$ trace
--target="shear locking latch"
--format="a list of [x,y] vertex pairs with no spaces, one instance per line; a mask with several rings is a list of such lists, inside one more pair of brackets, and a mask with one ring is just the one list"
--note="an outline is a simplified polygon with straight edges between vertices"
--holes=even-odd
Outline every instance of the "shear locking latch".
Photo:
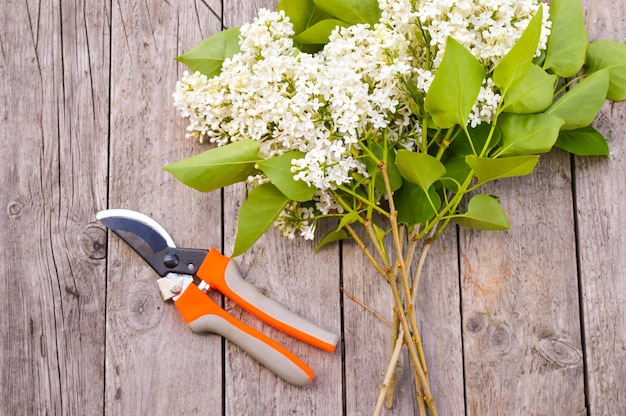
[[164,301],[170,300],[181,292],[182,288],[182,278],[178,282],[174,282],[167,278],[159,278],[157,282],[159,289]]

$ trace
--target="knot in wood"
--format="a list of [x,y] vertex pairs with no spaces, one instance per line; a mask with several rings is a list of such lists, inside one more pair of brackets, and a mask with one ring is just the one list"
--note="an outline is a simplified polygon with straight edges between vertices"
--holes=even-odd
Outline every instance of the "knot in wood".
[[538,344],[538,351],[541,356],[549,362],[559,367],[567,367],[574,366],[582,362],[582,352],[572,344],[568,342],[555,339],[541,339]]
[[80,238],[80,244],[83,251],[91,260],[100,260],[106,258],[106,230],[94,225],[86,227],[81,233]]
[[509,350],[512,341],[512,337],[509,326],[504,323],[498,323],[493,329],[490,334],[489,338],[492,350],[499,354],[504,354]]
[[15,217],[13,218],[20,216],[22,212],[23,206],[19,201],[11,201],[7,206],[7,212],[10,217]]
[[476,335],[484,331],[489,324],[489,318],[486,314],[482,313],[477,313],[467,319],[466,324],[466,330],[471,334]]
[[150,330],[158,325],[162,317],[162,299],[148,282],[136,282],[128,288],[127,303],[127,318],[130,326],[135,330],[139,332]]

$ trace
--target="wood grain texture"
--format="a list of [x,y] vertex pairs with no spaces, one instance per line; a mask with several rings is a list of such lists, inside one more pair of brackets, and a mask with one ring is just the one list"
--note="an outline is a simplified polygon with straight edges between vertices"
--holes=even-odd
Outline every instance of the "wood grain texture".
[[[626,105],[622,103],[605,105],[595,124],[597,128],[608,138],[611,158],[576,158],[576,201],[579,233],[580,273],[584,315],[585,343],[588,378],[588,393],[589,415],[594,416],[626,414],[626,397],[623,393],[626,379],[626,255],[626,212],[624,208],[626,200]],[[618,2],[603,6],[600,2],[584,1],[591,40],[608,39],[626,42],[626,4]]]
[[461,288],[459,274],[457,230],[451,225],[434,243],[429,252],[421,280],[416,305],[418,324],[421,329],[425,353],[434,397],[439,415],[461,415],[465,413],[463,358],[463,342],[461,334]]
[[2,376],[0,414],[56,414],[101,413],[103,385],[104,321],[100,318],[104,312],[104,232],[94,224],[93,212],[105,202],[108,94],[108,17],[110,13],[105,5],[87,9],[78,1],[55,1],[42,4],[35,1],[17,2],[3,2],[0,17],[0,73],[3,79],[0,96],[0,136],[4,143],[1,182],[0,248],[2,252],[2,294],[0,298],[0,326],[2,333],[0,372]]
[[[345,341],[346,395],[347,415],[367,414],[372,413],[389,360],[391,341],[391,327],[393,302],[389,285],[375,273],[357,245],[346,243],[343,247],[343,282],[346,292],[344,299],[344,327]],[[427,363],[431,378],[431,386],[439,415],[455,415],[464,413],[464,394],[460,307],[460,296],[456,233],[453,226],[431,248],[423,273],[415,305],[417,321],[421,330]],[[385,410],[383,414],[396,415],[415,414],[418,410],[415,402],[413,378],[408,358],[404,352],[399,365],[393,407],[389,410]],[[363,305],[372,310],[368,311]]]
[[[345,369],[346,379],[346,414],[351,415],[371,414],[374,410],[391,354],[392,331],[389,325],[393,319],[392,309],[394,304],[390,286],[374,270],[357,245],[347,241],[343,246],[343,286],[346,292],[343,302],[344,306]],[[397,384],[393,409],[385,414],[402,415],[412,414],[418,410],[415,401],[410,363],[407,356],[404,352],[399,363],[397,375]],[[365,309],[362,305],[374,311],[377,315]],[[356,232],[363,233],[358,227]],[[371,246],[369,251],[374,252]]]
[[[264,333],[303,359],[315,371],[315,378],[310,386],[303,388],[295,387],[283,382],[234,345],[226,343],[226,415],[253,414],[342,414],[342,347],[340,342],[333,354],[315,348],[293,338],[261,322],[227,299],[226,308],[231,314],[252,327]],[[264,293],[310,321],[337,334],[341,334],[341,316],[339,282],[340,268],[337,248],[325,250],[313,256],[313,243],[299,240],[288,240],[281,236],[277,229],[272,229],[245,254],[236,259],[244,276]],[[225,218],[226,252],[231,248],[236,229],[236,218],[228,208],[232,202],[242,200],[245,192],[241,187],[232,187],[228,195],[225,204],[227,214]],[[237,188],[241,193],[237,198],[233,192]]]
[[[291,349],[312,367],[317,377],[309,388],[297,388],[286,384],[233,345],[214,335],[192,335],[173,305],[162,302],[155,283],[156,275],[134,252],[97,222],[94,213],[105,208],[129,208],[144,212],[162,223],[181,247],[216,247],[230,254],[236,229],[236,213],[247,193],[243,186],[205,195],[187,188],[159,168],[207,148],[184,138],[186,123],[174,110],[171,94],[185,67],[172,59],[219,30],[251,21],[260,7],[274,8],[278,0],[170,0],[163,2],[109,1],[85,4],[77,0],[25,1],[5,0],[0,7],[0,137],[4,142],[0,182],[0,249],[2,253],[0,309],[0,415],[194,414],[234,416],[251,414],[358,415],[371,414],[390,353],[389,328],[350,296],[391,320],[390,288],[374,274],[357,247],[350,243],[330,246],[315,255],[314,243],[288,241],[272,230],[247,253],[236,260],[247,279],[292,310],[330,330],[343,334],[336,353],[322,352],[265,325],[227,300],[224,305],[232,314]],[[495,233],[459,232],[451,227],[431,250],[416,307],[440,415],[492,415],[609,416],[626,414],[626,243],[624,202],[626,197],[626,104],[606,104],[595,126],[609,138],[610,158],[571,158],[560,151],[542,158],[538,170],[527,178],[497,181],[483,191],[499,195],[511,221],[512,231]],[[626,5],[621,2],[583,0],[590,38],[626,41]],[[384,415],[416,415],[412,385],[407,358],[402,356],[395,406]]]
[[[173,58],[194,46],[205,37],[221,29],[219,2],[188,1],[152,2],[119,1],[114,3],[112,23],[110,178],[109,207],[134,209],[151,216],[166,228],[179,246],[205,248],[221,245],[221,200],[219,194],[204,195],[185,187],[160,168],[165,165],[201,151],[203,147],[184,137],[185,123],[176,112],[171,99],[175,84],[184,69]],[[107,333],[105,410],[106,414],[201,414],[218,415],[222,413],[222,342],[220,337],[212,335],[202,336],[194,335],[186,326],[173,305],[162,301],[156,286],[156,274],[128,247],[113,235],[110,239],[107,302]]]
[[503,180],[485,187],[483,193],[498,195],[511,223],[511,231],[486,233],[461,230],[461,251],[463,330],[467,415],[585,415],[584,378],[578,298],[573,206],[569,159],[565,153],[557,151],[541,158],[537,170],[528,177]]
[[[302,358],[315,371],[315,379],[309,387],[298,388],[280,381],[276,376],[256,362],[234,345],[226,343],[226,382],[225,399],[227,415],[262,414],[342,414],[342,365],[341,343],[332,355],[298,341],[262,323],[226,299],[226,309],[239,319],[269,336]],[[341,333],[341,318],[339,280],[340,273],[338,248],[325,250],[317,255],[313,254],[314,243],[288,240],[281,236],[277,229],[271,229],[248,252],[236,259],[244,276],[271,297],[284,304],[287,308],[326,329],[337,333]],[[232,251],[237,228],[236,217],[240,205],[246,196],[246,188],[240,184],[226,189],[224,193],[224,212],[225,252],[228,256]],[[236,26],[252,21],[261,7],[274,9],[278,1],[268,0],[253,2],[228,0],[224,2],[224,27]],[[323,236],[324,230],[319,230],[318,234]]]

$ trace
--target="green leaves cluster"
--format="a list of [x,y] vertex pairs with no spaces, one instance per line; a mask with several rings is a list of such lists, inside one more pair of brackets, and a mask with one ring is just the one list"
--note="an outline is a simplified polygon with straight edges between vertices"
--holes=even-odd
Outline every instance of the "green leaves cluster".
[[[414,112],[424,119],[427,128],[423,133],[419,154],[404,155],[404,150],[399,151],[396,161],[404,179],[417,185],[402,186],[398,192],[398,218],[409,223],[423,223],[429,229],[429,221],[446,221],[450,218],[460,225],[480,229],[503,229],[509,226],[496,199],[486,195],[474,194],[465,211],[459,210],[459,195],[473,192],[485,182],[530,174],[538,163],[539,155],[548,152],[555,146],[577,155],[608,155],[608,147],[602,135],[591,125],[606,100],[626,100],[626,45],[610,41],[588,42],[582,8],[578,0],[553,0],[550,5],[552,32],[545,54],[536,58],[535,53],[540,38],[543,14],[542,9],[536,14],[519,40],[505,57],[493,68],[486,68],[502,97],[493,124],[467,128],[469,115],[486,75],[485,68],[456,40],[449,38],[443,59],[428,92],[425,97],[414,96]],[[407,212],[407,194],[415,201],[412,212]],[[425,170],[417,176],[416,168]],[[427,198],[431,204],[421,204]]]
[[281,0],[276,9],[285,11],[293,24],[295,33],[294,42],[300,49],[306,52],[317,52],[328,42],[329,34],[338,27],[347,27],[354,24],[367,23],[373,26],[379,19],[381,13],[376,0]]
[[[354,236],[351,226],[356,223],[364,225],[372,238],[381,243],[391,228],[379,226],[380,218],[406,225],[416,238],[437,237],[451,220],[461,226],[483,230],[503,230],[510,226],[497,197],[476,193],[479,187],[491,181],[530,174],[537,166],[539,155],[548,152],[555,146],[576,155],[609,155],[606,139],[591,125],[606,99],[617,101],[626,99],[626,44],[605,40],[589,43],[580,0],[552,0],[549,7],[552,30],[545,53],[535,57],[541,32],[543,13],[541,8],[509,53],[494,68],[485,68],[469,51],[453,38],[448,39],[444,55],[427,95],[421,96],[408,79],[407,86],[413,98],[412,108],[422,127],[417,149],[410,151],[388,140],[385,131],[368,133],[359,143],[360,157],[369,172],[366,178],[355,173],[350,186],[338,186],[333,195],[345,210],[335,215],[339,226],[321,239],[318,249],[325,244]],[[271,225],[290,201],[310,205],[316,190],[293,177],[292,160],[305,157],[304,153],[292,152],[268,159],[259,157],[259,142],[243,140],[202,153],[164,168],[188,186],[206,192],[246,180],[249,176],[263,174],[269,182],[251,190],[239,213],[239,223],[234,256],[244,253]],[[282,0],[277,7],[288,15],[294,25],[294,42],[303,51],[312,53],[321,49],[334,28],[359,23],[375,24],[380,16],[377,0]],[[210,77],[219,74],[223,61],[238,51],[238,28],[232,28],[214,35],[177,59]],[[499,89],[501,97],[493,122],[472,128],[468,124],[469,117],[486,77],[490,77]],[[472,195],[463,209],[467,195]]]
[[219,147],[211,149],[197,155],[169,165],[163,168],[184,184],[202,192],[209,192],[230,185],[247,180],[248,177],[262,173],[271,181],[251,190],[246,201],[242,204],[239,215],[238,231],[233,257],[241,254],[254,244],[273,223],[290,200],[301,202],[309,201],[316,191],[304,182],[295,180],[291,171],[291,160],[301,158],[305,155],[300,152],[289,152],[266,160],[259,156],[260,144],[254,140],[241,140]]

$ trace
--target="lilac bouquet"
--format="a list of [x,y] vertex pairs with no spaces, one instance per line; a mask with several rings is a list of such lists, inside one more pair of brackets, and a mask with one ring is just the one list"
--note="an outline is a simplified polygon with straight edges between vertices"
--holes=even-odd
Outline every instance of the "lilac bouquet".
[[274,223],[287,238],[314,239],[319,221],[336,221],[332,231],[319,238],[318,248],[341,239],[354,239],[378,274],[388,282],[395,301],[398,327],[394,334],[395,347],[374,413],[379,413],[402,347],[408,346],[421,414],[437,415],[413,307],[428,249],[450,223],[481,230],[504,230],[510,226],[497,197],[479,193],[480,186],[493,180],[528,175],[534,170],[540,156],[556,146],[577,155],[608,155],[606,140],[591,125],[605,100],[626,100],[626,45],[611,41],[588,42],[582,8],[578,0],[553,0],[549,7],[535,0],[283,0],[276,11],[261,9],[253,23],[219,32],[177,59],[191,68],[177,84],[173,102],[188,122],[188,137],[216,144],[210,150],[164,168],[185,184],[204,192],[245,181],[251,189],[240,210],[233,256],[241,255]]

